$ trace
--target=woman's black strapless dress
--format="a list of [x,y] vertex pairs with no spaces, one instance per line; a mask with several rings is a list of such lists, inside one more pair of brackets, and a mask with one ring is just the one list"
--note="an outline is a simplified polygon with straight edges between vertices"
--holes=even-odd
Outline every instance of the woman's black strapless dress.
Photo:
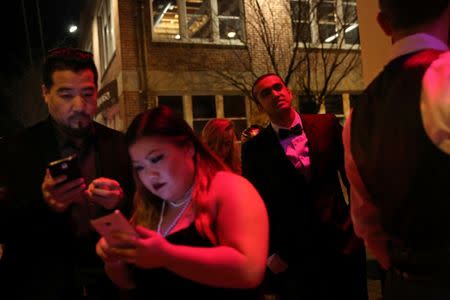
[[[198,283],[182,277],[174,273],[163,268],[153,269],[144,269],[134,268],[133,274],[136,284],[136,289],[132,292],[139,299],[205,299],[218,300],[222,299],[231,300],[251,300],[262,299],[262,293],[257,289],[241,289],[219,288]],[[202,247],[213,247],[212,243],[205,237],[202,237],[197,231],[193,223],[190,226],[167,236],[166,239],[173,244]]]

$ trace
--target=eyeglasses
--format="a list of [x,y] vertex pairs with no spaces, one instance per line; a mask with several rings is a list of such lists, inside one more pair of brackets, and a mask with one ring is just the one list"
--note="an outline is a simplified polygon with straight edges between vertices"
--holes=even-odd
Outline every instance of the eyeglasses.
[[261,91],[260,94],[261,97],[266,97],[272,94],[272,90],[278,92],[282,91],[283,85],[282,83],[277,83],[273,85],[271,86],[273,87],[266,88]]
[[50,50],[49,50],[47,54],[47,57],[67,57],[80,59],[85,60],[93,59],[93,54],[90,52],[75,48],[55,48]]

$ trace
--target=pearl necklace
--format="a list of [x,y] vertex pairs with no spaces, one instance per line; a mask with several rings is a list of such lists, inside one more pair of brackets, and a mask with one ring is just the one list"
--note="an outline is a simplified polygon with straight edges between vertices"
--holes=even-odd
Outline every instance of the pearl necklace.
[[193,186],[191,186],[183,196],[182,199],[184,198],[184,200],[180,200],[182,201],[176,203],[171,201],[166,201],[168,202],[170,206],[178,208],[184,205],[191,200],[192,196],[192,192]]
[[[157,227],[157,233],[161,234],[164,238],[165,237],[170,233],[173,228],[178,222],[188,206],[192,199],[192,186],[185,194],[183,197],[185,199],[177,203],[171,203],[173,202],[163,200],[160,216],[159,221]],[[162,224],[164,216],[166,202],[169,202],[169,206],[170,205],[174,207],[178,207],[183,206],[183,207],[178,213],[174,219],[169,225],[165,231],[166,232],[162,232]]]

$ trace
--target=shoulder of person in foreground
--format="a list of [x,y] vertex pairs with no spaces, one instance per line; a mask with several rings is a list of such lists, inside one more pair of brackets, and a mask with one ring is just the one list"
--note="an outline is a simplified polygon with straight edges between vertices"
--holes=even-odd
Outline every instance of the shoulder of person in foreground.
[[252,202],[256,204],[263,203],[261,198],[259,194],[252,184],[244,177],[234,173],[227,171],[221,171],[216,174],[211,183],[211,195],[218,197],[219,204],[222,204],[222,201],[226,200],[228,202],[241,202],[243,201],[247,203]]
[[244,254],[248,262],[246,266],[252,268],[252,272],[256,272],[260,274],[264,273],[266,259],[268,248],[268,218],[266,209],[263,201],[257,191],[250,182],[243,177],[230,172],[221,171],[217,173],[211,184],[210,196],[216,201],[216,227],[219,244],[230,246]]
[[431,64],[424,76],[422,83],[422,89],[421,102],[420,106],[423,125],[426,133],[430,139],[439,149],[448,154],[450,154],[450,51],[447,51]]

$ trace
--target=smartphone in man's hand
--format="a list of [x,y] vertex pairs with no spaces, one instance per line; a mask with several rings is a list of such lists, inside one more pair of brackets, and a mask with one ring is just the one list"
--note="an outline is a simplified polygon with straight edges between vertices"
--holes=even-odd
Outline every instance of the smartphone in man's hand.
[[134,228],[123,215],[119,210],[116,210],[112,213],[104,216],[90,221],[92,225],[97,232],[104,237],[111,246],[118,247],[126,247],[126,245],[121,244],[121,242],[114,238],[114,233],[120,232],[129,234],[137,237],[138,235]]
[[78,161],[78,156],[75,154],[69,156],[49,163],[48,168],[52,177],[54,178],[61,175],[66,175],[67,179],[64,182],[70,181],[82,177],[81,172]]

